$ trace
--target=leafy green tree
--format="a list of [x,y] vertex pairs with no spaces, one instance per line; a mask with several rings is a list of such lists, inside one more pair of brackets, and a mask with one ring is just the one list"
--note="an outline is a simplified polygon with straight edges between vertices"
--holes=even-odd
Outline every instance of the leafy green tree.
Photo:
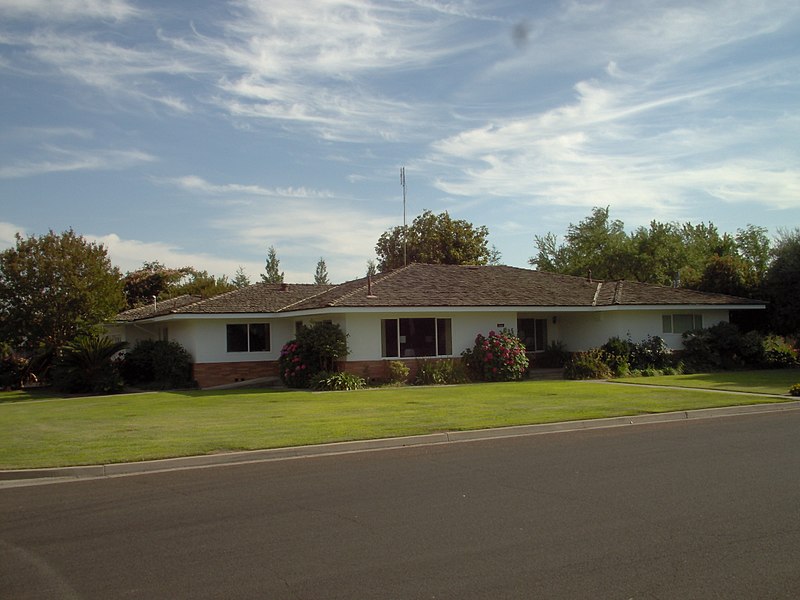
[[178,283],[170,288],[163,298],[171,298],[187,294],[198,295],[206,298],[237,289],[235,284],[229,281],[226,276],[217,277],[204,270],[200,271],[193,268],[188,268],[187,272],[183,279]]
[[127,273],[124,279],[124,289],[129,309],[151,303],[153,299],[164,300],[187,294],[209,297],[236,289],[235,283],[228,281],[226,276],[217,277],[204,270],[198,270],[193,267],[169,268],[157,261],[143,263],[143,268]]
[[748,274],[748,283],[752,289],[758,289],[762,286],[767,274],[771,261],[771,242],[766,228],[748,224],[746,228],[737,230],[735,238],[738,253],[746,263]]
[[316,268],[314,280],[314,284],[325,285],[330,284],[327,268],[325,260],[321,257],[318,262]]
[[464,220],[452,219],[446,211],[437,215],[426,209],[422,215],[417,216],[409,227],[397,226],[383,233],[376,244],[376,252],[378,259],[378,269],[382,272],[404,266],[404,256],[407,263],[448,264],[467,264],[482,265],[487,264],[493,255],[488,246],[488,229],[484,226],[477,227]]
[[265,273],[261,273],[261,280],[265,283],[284,283],[284,273],[280,271],[280,261],[277,257],[277,253],[273,245],[269,247],[265,267]]
[[370,258],[367,262],[367,269],[366,276],[375,276],[377,273],[377,266],[375,260],[371,259]]
[[0,253],[0,338],[19,350],[34,351],[43,346],[51,349],[60,348],[80,335],[90,334],[102,323],[118,313],[125,305],[121,275],[117,268],[112,266],[105,247],[88,241],[69,230],[58,235],[52,231],[44,236],[23,238],[17,233],[15,246]]
[[528,263],[540,270],[557,272],[584,277],[590,270],[593,277],[600,279],[621,279],[630,278],[632,264],[634,260],[633,246],[625,231],[622,221],[609,219],[609,207],[604,208],[594,207],[591,215],[576,225],[570,223],[565,239],[565,244],[559,246],[556,237],[550,233],[543,237],[535,236],[535,242],[538,252],[537,256],[530,259]]
[[772,253],[773,258],[766,277],[765,287],[768,297],[771,302],[770,307],[772,327],[776,333],[795,335],[800,334],[800,227],[792,230],[781,230]]
[[687,258],[686,250],[682,237],[680,227],[674,223],[662,223],[654,220],[650,223],[649,228],[640,227],[632,234],[631,239],[635,259],[630,261],[632,277],[637,281],[663,285],[672,285],[679,276],[681,268],[686,264]]
[[168,297],[170,288],[176,285],[186,276],[191,268],[187,267],[176,269],[168,268],[158,261],[144,262],[142,268],[127,273],[123,280],[125,297],[129,308],[140,306],[151,303],[153,298],[164,299]]

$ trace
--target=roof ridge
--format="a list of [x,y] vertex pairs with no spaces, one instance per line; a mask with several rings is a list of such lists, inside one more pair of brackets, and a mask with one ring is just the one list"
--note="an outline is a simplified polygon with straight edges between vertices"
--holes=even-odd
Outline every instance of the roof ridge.
[[[371,276],[369,276],[362,278],[365,284],[354,288],[351,292],[344,294],[328,305],[331,306],[335,306],[340,302],[352,297],[361,291],[365,289],[369,290],[370,285],[369,280]],[[376,281],[373,277],[371,284],[373,286],[379,282],[383,282],[393,277],[402,272],[407,270],[416,263],[411,263],[411,264],[392,270],[386,273],[378,273],[382,276]]]
[[[327,287],[319,292],[303,298],[279,308],[275,311],[276,313],[281,312],[287,311],[293,306],[305,302],[322,295],[344,284],[327,284],[331,286]],[[314,285],[325,286],[326,284],[293,284],[296,285]]]

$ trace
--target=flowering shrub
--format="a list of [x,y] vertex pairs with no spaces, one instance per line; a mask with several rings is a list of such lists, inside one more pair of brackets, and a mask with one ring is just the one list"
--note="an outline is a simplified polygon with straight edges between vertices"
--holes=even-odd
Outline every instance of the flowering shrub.
[[488,381],[510,381],[523,379],[528,369],[529,362],[525,352],[525,347],[519,339],[510,332],[504,330],[499,333],[490,330],[488,337],[478,334],[476,338],[474,347],[463,352],[462,356],[468,368],[477,379]]
[[307,351],[304,351],[303,346],[294,339],[283,346],[279,359],[280,376],[283,383],[289,387],[296,388],[308,388],[313,375],[318,371],[314,368]]
[[789,394],[792,396],[800,396],[800,384],[795,384],[791,386],[789,390]]
[[337,324],[326,322],[318,322],[308,326],[302,326],[298,332],[297,337],[283,346],[279,360],[280,376],[285,385],[294,388],[306,388],[311,387],[314,376],[323,371],[330,373],[335,372],[335,359],[344,356],[348,353],[346,335]]

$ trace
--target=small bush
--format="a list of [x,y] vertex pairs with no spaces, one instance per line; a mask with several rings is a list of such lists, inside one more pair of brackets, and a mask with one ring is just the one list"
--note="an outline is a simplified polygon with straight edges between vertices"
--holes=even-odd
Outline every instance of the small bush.
[[312,389],[329,391],[346,390],[356,390],[366,388],[366,383],[364,379],[358,376],[348,372],[339,372],[335,373],[319,372],[312,378],[311,385]]
[[410,369],[403,361],[391,361],[389,364],[389,378],[390,382],[398,384],[407,382],[410,373]]
[[469,379],[466,369],[462,361],[446,359],[422,359],[417,361],[417,370],[414,385],[445,385],[462,383],[466,383]]
[[605,361],[605,354],[600,348],[596,348],[583,352],[575,353],[565,366],[564,375],[566,379],[580,380],[589,379],[606,379],[611,378],[612,374],[611,370]]
[[141,340],[129,351],[125,354],[122,363],[122,374],[126,383],[153,389],[187,388],[195,385],[192,378],[192,358],[186,349],[177,342],[162,340]]
[[800,396],[800,383],[791,386],[789,390],[789,394],[792,396]]
[[570,358],[570,352],[566,350],[565,345],[560,341],[551,341],[544,351],[536,356],[536,366],[544,368],[562,368]]
[[635,345],[629,340],[623,340],[618,337],[612,337],[600,348],[604,356],[604,360],[609,367],[614,377],[623,377],[629,375],[631,364],[631,356]]
[[509,381],[520,380],[527,374],[529,362],[525,352],[525,347],[517,337],[508,331],[504,330],[498,333],[491,330],[487,338],[480,334],[476,337],[474,348],[463,351],[462,356],[467,367],[471,374],[477,379],[485,381]]
[[672,358],[671,351],[662,338],[658,336],[648,336],[646,339],[638,343],[633,344],[630,350],[630,363],[631,367],[639,369],[661,369],[670,365]]
[[767,368],[786,368],[798,365],[798,352],[782,337],[774,335],[768,335],[763,340],[763,357],[764,363]]

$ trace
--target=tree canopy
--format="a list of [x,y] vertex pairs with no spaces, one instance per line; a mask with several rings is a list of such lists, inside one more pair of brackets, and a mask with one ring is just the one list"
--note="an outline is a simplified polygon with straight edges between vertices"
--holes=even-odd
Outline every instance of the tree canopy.
[[422,214],[416,217],[409,227],[397,226],[383,233],[377,241],[376,252],[378,259],[378,269],[382,272],[400,267],[407,263],[450,264],[466,264],[485,265],[493,258],[500,260],[497,251],[492,251],[488,246],[488,229],[484,226],[477,227],[465,220],[452,219],[446,211],[437,215],[426,209]]
[[96,327],[118,313],[125,305],[120,271],[110,263],[105,246],[89,242],[71,230],[58,234],[51,231],[44,236],[23,238],[17,233],[15,246],[0,253],[0,338],[17,348],[33,352],[43,346],[50,349],[60,348],[78,336],[91,334]]
[[764,228],[751,225],[739,230],[735,236],[720,233],[712,223],[664,223],[655,221],[628,234],[622,221],[610,219],[609,208],[596,207],[588,217],[577,224],[569,224],[563,245],[553,233],[533,238],[538,254],[529,260],[530,264],[540,270],[583,276],[590,272],[598,279],[624,279],[664,285],[678,284],[690,288],[751,297],[759,292],[769,267],[770,243]]
[[169,268],[157,261],[144,263],[141,269],[127,273],[123,279],[125,296],[129,308],[151,303],[153,298],[164,300],[187,294],[191,294],[206,297],[233,290],[237,287],[235,283],[228,281],[226,276],[217,277],[204,270],[198,270],[193,267]]

